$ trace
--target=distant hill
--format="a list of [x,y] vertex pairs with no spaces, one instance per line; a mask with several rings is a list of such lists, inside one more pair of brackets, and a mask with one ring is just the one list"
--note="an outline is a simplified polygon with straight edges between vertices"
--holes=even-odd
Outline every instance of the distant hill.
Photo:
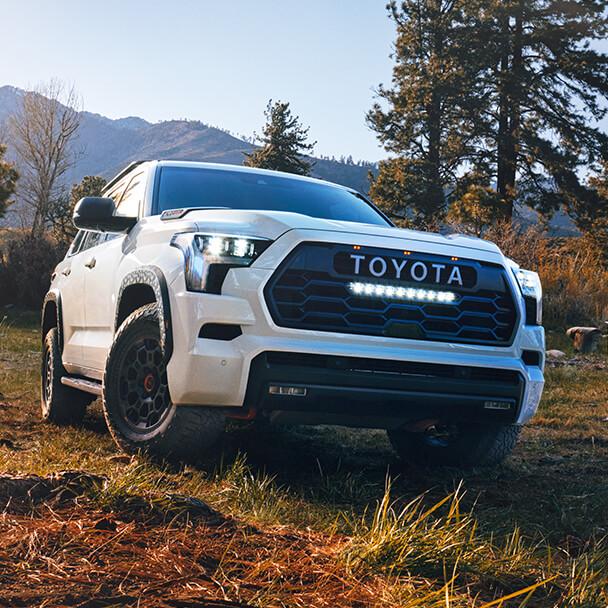
[[[202,161],[235,164],[242,164],[244,158],[243,153],[253,149],[253,145],[226,132],[198,121],[174,120],[152,123],[135,116],[113,119],[85,111],[82,115],[81,125],[75,147],[77,158],[74,168],[66,178],[71,183],[79,181],[84,175],[99,175],[110,178],[131,161],[139,159],[169,159]],[[314,158],[313,176],[345,185],[366,193],[369,189],[368,172],[373,165],[362,165],[334,160]],[[23,91],[12,86],[1,86],[0,91],[0,129],[17,107]],[[9,154],[13,156],[9,140]]]
[[[218,128],[210,126],[198,121],[174,120],[152,123],[136,116],[114,119],[84,111],[75,148],[77,161],[65,180],[68,185],[78,182],[86,175],[99,175],[110,178],[132,161],[140,159],[167,159],[205,161],[240,165],[243,161],[245,153],[255,148],[252,144]],[[376,166],[372,163],[360,164],[327,159],[314,158],[313,176],[351,187],[366,194],[369,188],[368,172]],[[0,141],[6,119],[17,109],[23,91],[12,86],[1,86],[0,91]],[[576,233],[572,220],[562,213],[558,213],[551,222],[550,227],[553,233],[566,235]],[[523,224],[534,224],[537,220],[537,213],[527,208],[519,208]],[[15,158],[9,139],[8,157]],[[5,221],[12,222],[9,216]]]

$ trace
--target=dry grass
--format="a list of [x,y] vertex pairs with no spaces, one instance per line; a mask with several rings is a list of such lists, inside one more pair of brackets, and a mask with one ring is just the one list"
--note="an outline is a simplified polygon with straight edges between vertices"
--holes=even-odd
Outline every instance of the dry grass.
[[81,428],[55,428],[39,423],[37,412],[38,347],[37,316],[10,311],[0,327],[0,472],[45,474],[73,468],[105,476],[108,482],[72,502],[45,501],[31,507],[31,512],[6,511],[0,520],[0,605],[31,606],[375,606],[431,608],[469,606],[605,608],[608,603],[608,487],[605,470],[608,454],[608,371],[605,357],[583,358],[580,365],[549,370],[547,393],[538,416],[526,432],[512,459],[499,468],[475,471],[403,469],[393,456],[383,433],[329,428],[284,430],[243,425],[230,429],[221,463],[208,469],[164,467],[141,457],[128,458],[115,451],[96,403]]
[[533,227],[521,232],[508,225],[500,225],[491,229],[484,237],[496,243],[508,257],[512,258],[525,268],[537,271],[540,275],[543,286],[544,298],[544,323],[546,327],[562,329],[574,325],[599,325],[608,319],[608,269],[602,263],[601,258],[591,245],[582,238],[567,238],[563,239],[547,238],[540,227]]

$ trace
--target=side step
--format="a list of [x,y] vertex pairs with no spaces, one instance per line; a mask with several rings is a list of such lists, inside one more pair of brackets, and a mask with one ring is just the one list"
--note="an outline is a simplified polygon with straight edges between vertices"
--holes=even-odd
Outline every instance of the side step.
[[102,387],[101,383],[91,380],[84,379],[65,376],[61,377],[61,383],[67,386],[98,396],[102,396]]

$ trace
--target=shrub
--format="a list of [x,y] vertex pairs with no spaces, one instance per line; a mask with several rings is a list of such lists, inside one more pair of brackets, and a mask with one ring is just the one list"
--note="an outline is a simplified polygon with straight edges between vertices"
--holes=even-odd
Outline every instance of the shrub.
[[540,275],[543,286],[544,325],[552,329],[561,329],[574,325],[589,325],[598,326],[608,319],[608,270],[594,245],[583,237],[557,238],[547,237],[539,226],[520,231],[509,224],[502,224],[491,227],[483,237],[496,243],[506,255],[525,268],[537,271]]
[[11,236],[6,240],[0,253],[0,302],[4,304],[16,304],[31,308],[39,308],[49,287],[52,272],[65,253],[65,247],[47,236],[33,237],[29,234],[20,233]]

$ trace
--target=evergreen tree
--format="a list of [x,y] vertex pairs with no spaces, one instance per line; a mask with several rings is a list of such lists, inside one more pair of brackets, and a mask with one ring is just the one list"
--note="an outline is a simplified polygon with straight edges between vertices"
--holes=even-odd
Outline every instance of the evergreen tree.
[[245,166],[276,170],[308,176],[313,164],[302,156],[311,152],[316,142],[307,143],[309,128],[305,128],[301,125],[297,116],[293,116],[288,102],[282,102],[278,101],[274,103],[270,100],[264,113],[267,121],[262,131],[262,136],[255,139],[263,145],[250,153],[245,153],[246,158],[244,162]]
[[370,195],[390,215],[407,219],[416,224],[434,225],[443,218],[446,210],[446,192],[452,188],[460,166],[467,161],[472,162],[475,151],[476,121],[483,98],[477,94],[477,60],[470,52],[471,25],[465,12],[466,0],[406,0],[399,3],[393,1],[388,4],[389,15],[396,25],[397,35],[393,57],[395,61],[391,87],[379,86],[378,95],[381,102],[375,103],[367,117],[368,124],[376,132],[381,143],[394,158],[380,162],[378,176],[372,180]]
[[372,181],[371,196],[390,213],[416,218],[441,218],[447,200],[454,194],[464,176],[473,174],[480,177],[479,187],[496,189],[497,197],[490,197],[510,220],[516,198],[549,215],[562,205],[568,206],[585,187],[579,183],[580,167],[591,167],[608,155],[608,138],[597,125],[605,117],[608,92],[608,55],[592,48],[590,42],[604,38],[608,30],[608,0],[408,0],[389,3],[389,12],[397,27],[392,88],[380,87],[379,96],[387,108],[375,103],[367,120],[393,158],[380,162],[378,177]]
[[608,138],[596,125],[606,114],[605,100],[608,95],[608,55],[591,48],[590,42],[604,38],[608,30],[608,2],[601,0],[488,0],[477,3],[479,42],[489,63],[485,74],[489,103],[486,114],[488,157],[493,160],[497,192],[509,203],[505,208],[507,217],[511,217],[513,202],[516,196],[543,212],[553,212],[580,188],[576,172],[580,167],[592,165],[608,152]]
[[50,202],[46,219],[56,240],[63,244],[68,244],[72,241],[76,234],[77,230],[73,223],[72,218],[75,205],[82,198],[88,196],[100,196],[103,189],[107,183],[105,179],[99,176],[86,176],[77,184],[73,184],[69,194],[63,193],[59,196]]
[[4,160],[3,160],[6,150],[6,146],[0,144],[0,218],[3,217],[8,207],[13,201],[10,200],[16,189],[16,185],[18,178],[18,173],[14,167],[14,165]]

